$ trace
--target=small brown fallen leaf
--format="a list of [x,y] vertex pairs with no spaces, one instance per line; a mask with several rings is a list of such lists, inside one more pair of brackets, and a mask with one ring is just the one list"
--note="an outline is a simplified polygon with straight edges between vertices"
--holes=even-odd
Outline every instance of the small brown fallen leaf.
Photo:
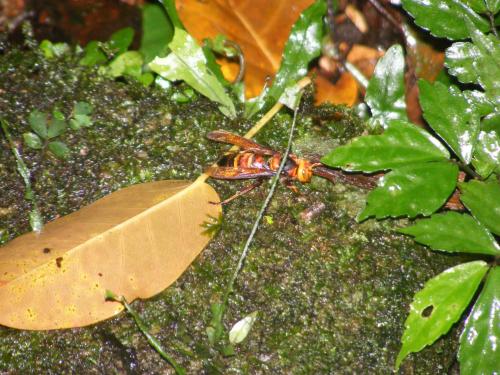
[[203,233],[202,223],[210,216],[218,218],[222,207],[208,203],[221,200],[212,187],[201,180],[193,183],[185,181],[164,181],[135,185],[113,193],[78,211],[48,223],[41,234],[29,233],[19,237],[0,248],[0,324],[16,328],[33,330],[66,328],[85,326],[108,318],[120,312],[123,308],[122,304],[105,301],[105,290],[112,290],[131,301],[137,298],[148,298],[162,291],[179,277],[211,239]]

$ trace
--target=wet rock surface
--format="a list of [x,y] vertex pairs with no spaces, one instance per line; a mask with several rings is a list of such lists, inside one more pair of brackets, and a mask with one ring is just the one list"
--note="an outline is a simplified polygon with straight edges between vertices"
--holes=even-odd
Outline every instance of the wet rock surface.
[[[211,319],[210,305],[218,301],[235,266],[258,210],[267,193],[268,184],[224,207],[224,217],[219,233],[201,255],[176,283],[153,299],[132,303],[167,351],[191,373],[291,373],[386,374],[392,371],[410,301],[414,293],[431,277],[462,260],[454,256],[432,253],[393,231],[401,222],[369,220],[360,224],[355,221],[356,214],[362,209],[366,191],[314,177],[312,184],[299,186],[299,195],[280,185],[256,237],[236,286],[225,320],[226,328],[253,311],[258,311],[258,319],[246,340],[236,347],[236,355],[226,357],[209,345],[205,331]],[[0,115],[10,124],[10,131],[32,176],[33,188],[45,221],[67,214],[119,188],[141,182],[163,179],[193,179],[226,148],[205,139],[205,134],[216,128],[242,133],[253,124],[245,120],[228,120],[208,101],[200,97],[181,105],[170,100],[172,93],[130,82],[110,81],[93,70],[79,66],[74,54],[49,62],[36,52],[4,49],[0,57]],[[149,345],[128,315],[124,313],[115,318],[86,328],[45,332],[29,332],[0,327],[0,373],[79,373],[170,374],[172,370]],[[293,152],[303,156],[323,153],[364,131],[361,124],[347,109],[328,107],[314,108],[306,97],[298,122]],[[71,150],[68,160],[56,159],[49,151],[28,149],[22,142],[22,133],[29,131],[28,116],[35,109],[49,113],[55,108],[69,116],[75,101],[86,101],[94,106],[92,127],[67,132],[59,137]],[[2,133],[0,143],[0,244],[29,230],[28,216],[30,206],[10,148]],[[457,329],[433,346],[408,358],[400,372],[408,374],[453,373],[456,369]],[[258,135],[257,140],[277,149],[285,148],[291,114],[283,111]],[[229,196],[249,182],[212,182],[222,198]]]

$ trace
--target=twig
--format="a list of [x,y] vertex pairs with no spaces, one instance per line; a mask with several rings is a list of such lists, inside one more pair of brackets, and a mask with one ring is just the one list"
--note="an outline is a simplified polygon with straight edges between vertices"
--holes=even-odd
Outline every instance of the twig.
[[157,340],[148,330],[145,323],[139,315],[129,304],[126,300],[124,296],[118,296],[114,293],[108,290],[105,295],[106,300],[110,300],[121,303],[127,311],[133,318],[139,329],[144,335],[151,346],[173,367],[177,374],[182,375],[186,375],[186,370],[181,366],[169,355],[164,351],[161,345]]

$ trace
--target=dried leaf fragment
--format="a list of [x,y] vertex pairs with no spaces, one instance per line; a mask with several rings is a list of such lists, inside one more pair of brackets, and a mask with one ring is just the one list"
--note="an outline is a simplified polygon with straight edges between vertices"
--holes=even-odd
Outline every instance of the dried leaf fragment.
[[208,202],[221,200],[212,187],[201,181],[193,183],[188,181],[159,181],[129,187],[113,193],[78,211],[47,224],[41,234],[29,233],[15,239],[0,249],[0,324],[16,328],[37,330],[76,327],[88,325],[110,317],[120,312],[124,308],[118,303],[104,302],[105,290],[112,290],[124,296],[130,301],[139,298],[148,298],[162,291],[179,277],[209,241],[209,237],[203,234],[202,223],[207,220],[207,215],[216,217],[220,214],[221,208]]

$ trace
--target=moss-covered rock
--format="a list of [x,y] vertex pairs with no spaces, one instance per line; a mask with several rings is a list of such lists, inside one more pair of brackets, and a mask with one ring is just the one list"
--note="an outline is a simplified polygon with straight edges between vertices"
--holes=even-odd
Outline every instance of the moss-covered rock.
[[[404,322],[412,296],[426,280],[460,261],[457,257],[433,253],[394,233],[392,221],[356,223],[354,217],[363,206],[365,191],[315,178],[311,184],[301,186],[299,195],[280,185],[267,212],[239,278],[225,318],[226,329],[252,311],[259,311],[258,320],[245,341],[236,347],[236,355],[227,357],[209,345],[205,330],[211,319],[210,305],[219,301],[266,192],[268,184],[226,206],[220,232],[183,276],[172,286],[153,299],[133,303],[166,349],[192,373],[335,373],[390,374],[397,353]],[[79,66],[74,55],[49,62],[35,52],[13,49],[0,55],[0,114],[10,125],[10,131],[31,173],[35,195],[45,221],[69,213],[119,188],[139,182],[162,179],[192,179],[221,155],[222,145],[207,141],[204,135],[211,130],[220,128],[242,133],[253,124],[241,119],[230,121],[222,116],[215,105],[200,97],[183,104],[171,102],[171,93],[132,82],[117,82],[98,75],[95,70]],[[31,332],[0,328],[0,373],[172,373],[171,369],[148,344],[129,316],[124,313],[114,319],[86,328],[48,332]],[[294,151],[302,155],[321,154],[363,132],[360,122],[346,109],[330,107],[314,108],[307,98],[299,118]],[[56,107],[68,117],[75,101],[86,101],[94,106],[92,127],[69,131],[59,137],[71,150],[68,160],[57,159],[47,150],[33,150],[22,144],[22,133],[29,131],[28,116],[33,109],[50,112]],[[8,143],[2,135],[0,142],[0,235],[4,242],[29,230],[28,215],[32,204],[24,198],[25,188]],[[401,371],[410,374],[447,373],[455,367],[456,330],[432,347],[408,358]],[[291,119],[290,113],[283,111],[258,135],[258,140],[278,149],[284,148]],[[210,181],[224,198],[230,195],[246,183]]]

